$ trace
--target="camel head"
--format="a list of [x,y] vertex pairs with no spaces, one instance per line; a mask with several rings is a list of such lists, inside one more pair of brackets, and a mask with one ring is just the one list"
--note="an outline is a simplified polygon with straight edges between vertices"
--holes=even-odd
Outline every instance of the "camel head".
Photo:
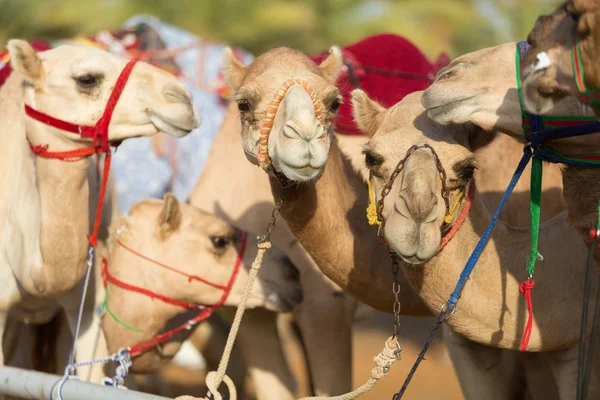
[[337,47],[332,47],[330,55],[318,66],[305,55],[298,51],[287,48],[277,48],[260,55],[250,66],[245,66],[238,60],[230,49],[225,50],[223,65],[225,78],[234,91],[241,119],[242,131],[242,144],[249,160],[266,168],[272,166],[276,172],[283,174],[292,181],[303,182],[317,179],[324,170],[333,134],[331,123],[341,103],[341,93],[335,85],[343,64],[341,53]]
[[[474,155],[470,149],[468,132],[457,132],[456,139],[447,133],[459,130],[454,126],[442,126],[430,120],[420,102],[420,92],[410,94],[393,107],[386,109],[369,98],[363,91],[356,90],[351,94],[356,121],[361,130],[371,137],[364,148],[365,162],[369,172],[375,202],[379,209],[383,189],[389,182],[400,161],[404,160],[403,167],[394,180],[380,210],[383,223],[382,234],[395,252],[406,262],[412,264],[424,264],[438,253],[444,234],[449,231],[461,212],[476,165]],[[431,146],[415,148],[424,145]]]
[[[588,103],[578,89],[576,73],[576,65],[581,65],[580,71],[585,71],[582,79],[588,88],[600,89],[600,67],[597,62],[596,53],[600,44],[600,3],[596,0],[570,0],[562,4],[553,14],[540,16],[528,37],[528,41],[531,46],[524,58],[522,66],[523,94],[525,107],[531,112],[537,114],[554,113],[555,103],[570,94]],[[576,56],[580,62],[574,61],[575,41],[577,41],[579,50]]]
[[[78,125],[93,127],[103,114],[118,77],[128,61],[99,49],[75,45],[64,45],[38,54],[27,42],[20,40],[9,40],[8,49],[13,69],[23,76],[24,100],[26,105],[52,117]],[[134,67],[114,111],[109,128],[109,141],[120,141],[130,137],[149,136],[162,132],[177,137],[183,137],[199,125],[199,119],[190,95],[181,82],[174,75],[139,61]],[[91,140],[85,142],[78,136],[39,122],[32,118],[27,118],[27,133],[31,142],[49,144],[52,150],[65,150],[73,148],[73,140],[91,146]]]
[[[244,250],[244,234],[215,216],[186,204],[179,204],[173,195],[167,194],[163,201],[150,199],[138,203],[111,228],[109,258],[107,269],[110,275],[124,282],[182,302],[203,305],[212,305],[220,302],[225,292],[222,287],[233,281],[230,294],[225,299],[224,306],[237,306],[240,302],[245,284],[249,277],[249,270],[257,252],[257,237],[248,233]],[[116,318],[107,313],[102,320],[108,347],[111,352],[142,342],[182,324],[197,315],[199,311],[167,303],[126,289],[113,283],[108,279],[107,301],[110,311]],[[275,312],[290,312],[301,300],[302,294],[299,284],[297,271],[281,251],[273,247],[265,255],[261,270],[249,297],[248,308],[264,307]],[[138,372],[151,372],[173,357],[191,331],[187,330],[169,341],[142,354],[134,359],[134,370]],[[130,330],[117,322],[117,318],[134,328]],[[235,276],[237,258],[241,256],[241,263]]]
[[447,66],[438,72],[435,81],[422,94],[422,103],[426,109],[429,117],[442,124],[471,122],[475,121],[481,125],[492,127],[497,123],[498,116],[496,112],[500,105],[519,108],[519,102],[516,91],[507,96],[508,87],[516,86],[515,53],[516,43],[512,42],[466,54],[455,59]]
[[[516,43],[511,42],[464,55],[454,60],[445,68],[439,71],[435,81],[422,95],[422,103],[431,119],[442,125],[472,123],[487,132],[502,132],[523,138],[521,107],[517,90]],[[570,98],[564,98],[555,102],[553,115],[580,116],[583,112],[578,102]]]

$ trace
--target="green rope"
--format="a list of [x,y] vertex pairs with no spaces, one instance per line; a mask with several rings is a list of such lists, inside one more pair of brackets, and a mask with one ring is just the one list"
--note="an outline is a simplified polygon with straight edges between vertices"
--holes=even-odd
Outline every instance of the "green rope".
[[108,304],[108,288],[105,288],[105,294],[104,298],[103,305],[104,308],[115,321],[126,328],[134,332],[138,333],[142,333],[144,331],[142,330],[134,327],[128,324],[123,321],[118,317],[114,313],[110,308]]
[[540,209],[542,186],[542,177],[543,167],[542,160],[534,157],[532,164],[530,194],[531,233],[531,253],[526,271],[530,280],[534,273],[535,267],[535,263],[539,256],[538,247],[540,219]]

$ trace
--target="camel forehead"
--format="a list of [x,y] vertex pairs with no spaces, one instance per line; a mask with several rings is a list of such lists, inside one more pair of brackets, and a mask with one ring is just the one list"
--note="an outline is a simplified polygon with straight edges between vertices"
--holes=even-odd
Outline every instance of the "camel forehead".
[[279,69],[283,71],[289,68],[292,68],[306,70],[319,75],[319,68],[313,61],[302,52],[285,47],[272,49],[258,56],[252,64],[248,67],[247,74],[248,78],[264,73],[266,70],[274,68]]
[[[179,203],[179,211],[182,216],[182,226],[188,226],[195,230],[201,232],[205,231],[209,234],[225,234],[231,231],[230,226],[218,217],[205,211],[191,205],[183,203]],[[136,217],[141,217],[130,220],[138,223],[149,222],[154,225],[158,224],[158,218],[165,204],[164,200],[154,199],[145,199],[133,205],[129,211],[129,216]]]
[[61,45],[61,46],[39,53],[40,58],[43,60],[62,63],[77,63],[90,62],[91,65],[94,62],[102,65],[109,63],[116,65],[126,63],[125,59],[97,48],[81,45]]
[[379,130],[369,142],[369,147],[383,154],[392,154],[396,157],[401,157],[411,146],[426,143],[432,146],[438,153],[455,152],[457,156],[470,156],[470,152],[459,144],[453,136],[461,127],[439,125],[427,117],[425,109],[419,99],[421,93],[417,92],[408,96],[391,108],[385,111],[386,115]]
[[252,80],[246,80],[240,91],[249,90],[260,93],[267,93],[275,91],[291,79],[300,79],[304,80],[319,94],[329,89],[336,89],[335,85],[330,83],[320,76],[308,70],[291,65],[278,68],[269,68],[259,75],[255,76]]

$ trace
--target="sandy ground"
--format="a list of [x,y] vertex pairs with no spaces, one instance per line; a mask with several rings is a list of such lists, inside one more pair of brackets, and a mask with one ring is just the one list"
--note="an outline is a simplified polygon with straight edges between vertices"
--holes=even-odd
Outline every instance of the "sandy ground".
[[[463,398],[460,388],[442,338],[440,334],[430,349],[426,358],[422,363],[403,398],[407,400],[436,399],[454,400]],[[402,329],[401,344],[403,348],[403,359],[395,364],[388,375],[380,381],[373,390],[360,398],[367,400],[391,399],[394,394],[402,385],[420,350],[434,324],[434,318],[416,318],[404,317],[402,321]],[[365,382],[368,378],[373,364],[372,359],[381,349],[391,330],[392,319],[390,315],[375,313],[370,319],[358,323],[354,331],[353,342],[354,353],[353,360],[353,378],[355,387]],[[172,396],[187,394],[200,397],[206,394],[204,383],[205,371],[193,371],[171,364],[163,369],[160,380],[155,377],[143,379],[143,390],[156,393],[160,390]],[[291,367],[298,381],[298,397],[308,395],[303,389],[308,386],[301,373],[302,360],[296,359],[292,351]]]

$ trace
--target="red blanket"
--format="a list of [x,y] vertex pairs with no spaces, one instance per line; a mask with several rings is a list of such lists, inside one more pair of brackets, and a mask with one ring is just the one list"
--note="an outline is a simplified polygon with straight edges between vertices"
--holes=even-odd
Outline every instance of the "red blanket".
[[[450,60],[446,54],[442,54],[434,65],[411,43],[402,37],[390,33],[371,36],[343,48],[342,52],[346,66],[338,81],[344,100],[334,124],[336,132],[346,134],[361,134],[353,119],[349,93],[356,88],[362,89],[371,97],[387,107],[394,105],[409,93],[426,89],[434,79],[438,70],[448,64]],[[325,53],[311,58],[319,64],[328,54]]]

